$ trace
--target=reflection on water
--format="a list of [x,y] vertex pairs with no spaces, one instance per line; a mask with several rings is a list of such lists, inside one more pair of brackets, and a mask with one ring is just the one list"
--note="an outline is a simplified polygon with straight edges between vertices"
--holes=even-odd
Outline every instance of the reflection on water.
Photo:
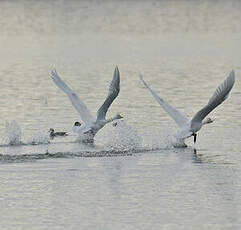
[[[25,0],[21,1],[0,1],[0,24],[1,28],[0,45],[0,104],[0,129],[1,133],[0,154],[0,198],[1,214],[0,229],[183,229],[240,229],[241,201],[240,171],[241,167],[240,142],[241,129],[240,100],[241,20],[241,2],[236,0],[202,1],[183,0],[161,1],[80,1],[70,0],[42,1]],[[49,71],[55,67],[59,73],[88,106],[93,114],[106,97],[109,80],[116,64],[119,66],[121,75],[121,90],[117,100],[113,103],[107,117],[114,115],[118,112],[124,116],[128,128],[118,135],[112,126],[107,126],[97,134],[94,147],[76,143],[73,135],[65,139],[59,139],[49,142],[47,137],[49,128],[71,132],[72,123],[80,119],[65,94],[58,90],[49,77]],[[202,128],[195,146],[192,139],[186,141],[189,147],[182,149],[175,149],[170,146],[170,136],[177,128],[174,123],[147,92],[137,77],[140,71],[158,94],[185,114],[191,117],[206,103],[216,87],[233,68],[236,72],[236,83],[228,99],[210,115],[216,119],[212,125]],[[16,135],[10,138],[14,144],[21,141],[22,145],[12,146],[6,145],[5,123],[15,119],[15,126],[8,126],[7,132]]]

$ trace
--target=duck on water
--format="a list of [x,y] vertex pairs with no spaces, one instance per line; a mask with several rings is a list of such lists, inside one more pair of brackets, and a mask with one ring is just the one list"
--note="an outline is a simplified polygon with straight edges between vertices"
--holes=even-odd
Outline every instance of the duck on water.
[[49,132],[48,130],[50,139],[54,139],[56,137],[61,137],[68,136],[68,133],[66,132],[55,132],[53,128],[50,128]]
[[73,132],[78,133],[80,141],[93,143],[96,133],[107,124],[113,121],[123,118],[119,113],[114,117],[106,120],[106,114],[110,106],[115,99],[118,95],[120,90],[120,74],[117,65],[114,71],[113,78],[109,87],[108,94],[104,102],[98,110],[97,113],[96,118],[90,113],[86,105],[82,102],[78,96],[59,76],[55,70],[51,70],[51,77],[54,82],[60,89],[64,91],[69,98],[72,104],[76,110],[79,114],[82,121],[82,123],[78,121],[75,122],[73,128],[72,127]]

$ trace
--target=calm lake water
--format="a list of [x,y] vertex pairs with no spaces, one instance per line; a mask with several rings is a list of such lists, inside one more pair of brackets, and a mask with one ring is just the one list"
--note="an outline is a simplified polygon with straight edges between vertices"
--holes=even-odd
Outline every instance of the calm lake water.
[[[72,0],[40,1],[0,1],[0,103],[0,208],[1,212],[0,229],[34,229],[101,229],[105,230],[122,229],[169,229],[241,229],[241,92],[240,74],[241,70],[241,2],[233,0],[227,1],[195,1],[189,0],[177,1],[76,1]],[[63,92],[55,86],[49,75],[51,69],[56,68],[59,74],[76,92],[94,114],[106,97],[115,66],[119,67],[121,75],[121,92],[106,115],[110,117],[119,112],[125,118],[118,129],[108,125],[97,134],[94,147],[75,142],[76,136],[71,133],[69,137],[56,139],[48,143],[47,131],[51,128],[61,131],[71,132],[73,123],[80,118]],[[200,130],[195,146],[192,138],[186,141],[188,148],[172,148],[171,137],[177,128],[174,122],[160,107],[137,77],[140,71],[145,79],[159,95],[191,118],[208,101],[215,89],[233,68],[236,74],[236,81],[229,98],[209,116],[216,121]]]

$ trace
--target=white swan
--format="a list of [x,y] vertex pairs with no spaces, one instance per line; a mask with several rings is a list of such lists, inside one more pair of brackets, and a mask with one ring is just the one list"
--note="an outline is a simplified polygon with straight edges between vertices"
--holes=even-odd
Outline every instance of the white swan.
[[147,84],[144,80],[141,74],[139,76],[141,80],[154,97],[156,100],[167,113],[173,118],[180,128],[180,129],[175,137],[179,140],[183,140],[183,141],[187,138],[191,136],[194,136],[194,143],[196,142],[197,134],[198,130],[199,131],[203,125],[214,122],[213,121],[213,120],[209,118],[204,119],[208,114],[224,101],[226,100],[234,84],[235,80],[235,74],[233,70],[226,79],[219,85],[210,99],[207,105],[205,105],[200,111],[199,110],[189,122],[188,118],[176,109],[170,105],[157,95]]
[[80,122],[75,122],[73,129],[72,131],[82,135],[81,140],[84,142],[93,142],[95,136],[98,131],[108,123],[113,121],[117,119],[121,119],[123,117],[118,114],[114,117],[110,119],[106,119],[106,114],[108,109],[114,100],[118,96],[120,89],[120,75],[117,65],[114,71],[112,82],[109,87],[109,92],[107,98],[97,112],[96,119],[92,116],[87,107],[80,99],[68,86],[57,74],[56,70],[51,70],[51,77],[56,85],[66,93],[70,100],[72,104],[75,108],[79,114],[83,123],[82,125]]

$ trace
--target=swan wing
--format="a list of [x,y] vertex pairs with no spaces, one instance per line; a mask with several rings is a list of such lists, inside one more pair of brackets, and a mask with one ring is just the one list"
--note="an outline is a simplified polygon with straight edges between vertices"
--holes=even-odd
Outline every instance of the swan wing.
[[234,84],[235,80],[235,75],[234,71],[231,71],[229,75],[216,89],[214,93],[210,99],[207,105],[203,107],[200,111],[197,112],[191,121],[192,124],[196,122],[200,122],[213,110],[224,101],[226,100]]
[[102,105],[97,112],[97,120],[101,120],[105,119],[106,114],[108,109],[114,100],[118,95],[120,90],[120,74],[117,65],[114,71],[113,78],[109,87],[109,91],[106,99]]
[[148,85],[144,80],[141,74],[139,74],[139,76],[141,80],[146,87],[151,93],[156,100],[161,106],[175,121],[178,125],[180,127],[181,127],[185,126],[188,122],[188,121],[187,117],[183,115],[183,114],[173,107],[166,102],[155,93]]
[[84,123],[88,123],[93,121],[94,119],[87,107],[80,99],[76,94],[75,92],[71,90],[67,84],[60,78],[56,71],[57,70],[52,70],[50,75],[56,85],[57,86],[65,92],[69,98],[72,104],[80,115],[81,118]]

